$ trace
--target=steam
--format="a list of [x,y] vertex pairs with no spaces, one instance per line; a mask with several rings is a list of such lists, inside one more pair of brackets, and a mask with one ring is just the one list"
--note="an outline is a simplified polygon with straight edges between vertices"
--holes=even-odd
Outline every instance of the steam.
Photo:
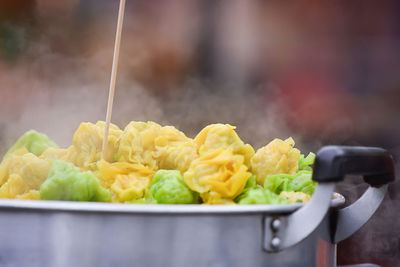
[[[0,81],[4,105],[1,109],[3,113],[0,117],[1,131],[1,149],[3,153],[21,134],[30,129],[34,129],[47,134],[61,146],[65,147],[71,144],[73,134],[81,122],[89,121],[94,122],[105,119],[106,105],[108,93],[108,88],[106,80],[97,78],[103,76],[108,78],[109,73],[92,65],[91,59],[71,58],[59,54],[49,53],[42,43],[37,50],[31,50],[38,56],[31,62],[24,62],[12,68],[1,72]],[[133,80],[124,78],[120,83],[115,103],[114,122],[123,127],[128,120],[160,120],[161,110],[157,100],[148,94],[144,88],[139,85]]]
[[[8,104],[2,108],[0,149],[2,153],[25,131],[32,129],[45,133],[63,148],[71,144],[73,134],[81,122],[105,120],[112,52],[112,41],[91,51],[90,55],[68,55],[53,50],[50,37],[43,33],[35,43],[31,44],[28,55],[11,68],[7,66],[1,71],[0,82],[4,100]],[[266,144],[275,137],[286,138],[290,135],[282,117],[284,111],[279,102],[272,103],[267,101],[267,96],[261,96],[255,88],[242,87],[232,84],[213,84],[193,77],[162,96],[156,94],[142,85],[135,78],[124,66],[124,55],[121,54],[121,65],[119,69],[112,122],[122,128],[131,121],[153,121],[166,125],[173,125],[185,132],[188,136],[193,137],[205,126],[212,123],[227,123],[237,126],[237,131],[244,141],[258,148]],[[259,86],[275,86],[269,84]]]
[[[189,136],[193,137],[205,126],[212,123],[227,123],[238,126],[237,130],[242,139],[258,148],[276,137],[285,138],[289,136],[289,132],[281,118],[278,104],[265,105],[263,100],[256,96],[249,95],[246,91],[230,87],[222,88],[213,92],[208,91],[208,87],[197,80],[187,82],[179,95],[172,95],[165,98],[158,98],[152,95],[133,79],[120,74],[115,100],[113,118],[112,122],[123,128],[131,120],[144,121],[150,120],[165,124],[174,125]],[[2,77],[1,84],[13,84],[19,79],[24,79],[26,83],[21,83],[13,86],[13,96],[18,95],[20,99],[15,106],[10,106],[9,114],[16,112],[14,116],[1,116],[2,138],[1,148],[9,147],[17,137],[27,130],[34,129],[47,134],[61,146],[66,146],[71,143],[73,134],[80,122],[104,120],[105,116],[107,96],[107,84],[92,80],[88,81],[84,74],[68,74],[51,81],[29,76],[27,70],[22,66],[6,77]],[[47,61],[35,64],[39,69],[46,65]],[[87,68],[88,62],[80,62]],[[50,65],[58,63],[53,61]]]

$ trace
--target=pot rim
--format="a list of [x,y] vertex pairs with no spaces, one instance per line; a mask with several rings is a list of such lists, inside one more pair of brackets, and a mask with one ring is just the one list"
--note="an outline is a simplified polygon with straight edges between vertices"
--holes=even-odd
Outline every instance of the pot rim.
[[[305,204],[290,204],[268,205],[205,205],[189,204],[185,205],[135,204],[98,203],[92,202],[49,201],[25,200],[20,200],[0,199],[0,210],[5,210],[40,211],[57,211],[110,213],[143,214],[155,215],[162,214],[169,215],[176,214],[183,215],[187,214],[196,215],[202,215],[206,214],[215,215],[229,215],[252,214],[288,214],[295,211]],[[335,192],[331,204],[331,208],[336,208],[342,206],[345,202],[345,198],[340,194]]]

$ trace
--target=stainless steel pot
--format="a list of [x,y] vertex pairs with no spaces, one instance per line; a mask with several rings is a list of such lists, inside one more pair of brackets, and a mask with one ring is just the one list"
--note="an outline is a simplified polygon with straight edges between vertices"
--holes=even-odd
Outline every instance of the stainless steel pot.
[[[319,184],[310,202],[304,205],[299,204],[287,205],[214,206],[198,205],[130,205],[99,203],[86,203],[0,200],[0,266],[86,266],[176,266],[308,266],[336,266],[336,243],[350,236],[368,221],[383,200],[389,182],[394,180],[393,159],[384,149],[376,148],[331,146],[323,148],[317,153],[313,177]],[[370,186],[360,199],[345,209],[337,209],[344,201],[343,197],[339,196],[332,200],[332,195],[336,182],[341,181],[346,174],[363,175],[365,180]]]

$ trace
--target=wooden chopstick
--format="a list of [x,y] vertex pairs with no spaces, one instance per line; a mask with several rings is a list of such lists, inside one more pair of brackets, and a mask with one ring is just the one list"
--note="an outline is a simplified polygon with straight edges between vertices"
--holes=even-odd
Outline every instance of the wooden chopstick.
[[102,159],[106,160],[105,159],[107,151],[107,145],[108,141],[109,129],[111,121],[113,105],[115,92],[116,80],[118,66],[120,47],[121,41],[122,29],[124,17],[125,4],[126,0],[120,0],[117,28],[116,33],[113,58],[111,75],[109,91],[108,103],[107,108],[106,122],[103,141],[102,148]]

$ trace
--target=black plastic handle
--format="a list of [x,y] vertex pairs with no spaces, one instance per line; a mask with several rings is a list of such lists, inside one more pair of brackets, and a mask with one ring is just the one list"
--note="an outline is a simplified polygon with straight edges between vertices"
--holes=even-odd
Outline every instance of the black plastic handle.
[[338,182],[343,180],[346,174],[357,175],[362,175],[365,181],[372,186],[379,186],[391,182],[395,180],[394,162],[392,156],[385,149],[373,147],[331,146],[326,146],[319,150],[314,163],[313,180],[319,182]]

